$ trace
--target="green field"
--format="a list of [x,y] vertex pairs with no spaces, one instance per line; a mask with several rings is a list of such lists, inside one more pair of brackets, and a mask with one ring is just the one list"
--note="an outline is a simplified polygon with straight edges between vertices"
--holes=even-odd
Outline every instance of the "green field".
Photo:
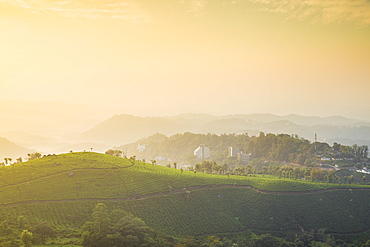
[[324,228],[329,232],[336,234],[355,234],[370,231],[370,187],[365,185],[315,183],[302,180],[281,179],[273,177],[258,177],[216,175],[179,170],[135,161],[134,165],[127,159],[89,152],[48,156],[40,159],[0,168],[0,221],[6,220],[11,226],[16,227],[17,217],[23,214],[29,225],[44,221],[67,235],[75,236],[85,221],[89,219],[95,204],[102,202],[111,209],[120,208],[130,212],[141,218],[155,230],[173,236],[201,235],[223,233],[236,233],[253,229],[268,232],[298,233]]

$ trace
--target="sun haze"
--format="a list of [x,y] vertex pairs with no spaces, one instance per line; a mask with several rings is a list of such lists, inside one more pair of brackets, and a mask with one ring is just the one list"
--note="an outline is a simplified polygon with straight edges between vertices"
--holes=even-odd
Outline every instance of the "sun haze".
[[0,0],[0,83],[1,99],[9,100],[50,101],[111,107],[127,113],[142,115],[155,115],[176,114],[184,112],[202,112],[216,114],[266,112],[281,114],[293,113],[318,116],[339,115],[369,119],[370,103],[370,2],[358,0],[324,1],[204,0],[158,0],[92,1]]

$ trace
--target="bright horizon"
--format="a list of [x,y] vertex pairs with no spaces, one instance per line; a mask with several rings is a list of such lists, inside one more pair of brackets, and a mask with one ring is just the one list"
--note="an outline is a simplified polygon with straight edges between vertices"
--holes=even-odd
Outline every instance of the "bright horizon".
[[112,110],[116,114],[125,113],[144,116],[174,115],[189,112],[219,115],[243,113],[270,113],[280,115],[294,114],[314,116],[329,116],[338,115],[366,120],[370,120],[370,2],[359,0],[321,1],[270,1],[258,0],[208,1],[204,0],[180,1],[105,1],[42,1],[0,0],[0,82],[1,100],[18,100],[83,104]]

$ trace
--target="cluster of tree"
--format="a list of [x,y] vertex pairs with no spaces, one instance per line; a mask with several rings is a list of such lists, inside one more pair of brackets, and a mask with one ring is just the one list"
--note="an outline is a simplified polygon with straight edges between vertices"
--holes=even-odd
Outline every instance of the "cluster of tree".
[[0,245],[3,247],[17,247],[22,245],[28,247],[39,244],[45,244],[48,239],[56,237],[56,233],[53,228],[49,226],[46,222],[37,223],[32,226],[29,226],[25,217],[20,215],[17,220],[17,227],[13,227],[9,224],[7,220],[0,223],[0,234],[1,238]]
[[[194,167],[190,168],[191,171],[226,175],[231,175],[254,176],[257,174],[278,176],[279,178],[298,179],[305,179],[313,181],[321,181],[331,183],[353,183],[355,179],[353,175],[343,176],[339,176],[332,170],[327,170],[321,169],[317,167],[308,167],[293,165],[288,165],[284,163],[278,162],[264,161],[260,159],[256,159],[243,166],[233,167],[229,167],[227,164],[219,165],[214,161],[202,161],[201,163],[197,163]],[[367,179],[366,175],[355,181],[361,183],[366,183]]]
[[36,152],[32,153],[30,153],[26,154],[28,155],[28,160],[31,160],[41,158],[42,155],[40,154],[42,153]]
[[[122,246],[139,247],[149,246],[158,247],[201,247],[205,246],[220,247],[297,247],[312,246],[319,247],[370,246],[370,240],[358,239],[348,242],[335,238],[321,229],[309,231],[299,234],[290,234],[275,236],[268,233],[258,235],[251,231],[238,234],[229,234],[225,237],[216,236],[212,235],[195,237],[189,236],[185,238],[173,238],[156,232],[146,225],[144,221],[127,212],[120,209],[108,210],[105,204],[99,202],[95,207],[91,216],[91,221],[86,222],[82,228],[81,240],[73,242],[70,246],[103,247],[118,247]],[[5,247],[17,247],[21,246],[30,247],[36,245],[45,245],[48,239],[52,239],[58,236],[56,233],[46,222],[36,224],[31,227],[28,226],[27,221],[23,216],[18,216],[16,229],[9,226],[7,221],[0,222],[0,246]],[[26,228],[30,229],[22,230]]]
[[48,238],[52,238],[56,237],[56,233],[53,228],[50,227],[47,223],[44,222],[37,224],[34,226],[29,230],[23,230],[20,236],[20,238],[24,246],[32,246],[32,244],[45,244],[45,243]]
[[173,246],[173,239],[164,237],[151,229],[140,219],[120,209],[116,209],[112,211],[108,212],[106,205],[100,203],[95,206],[92,216],[92,221],[86,223],[83,228],[84,230],[82,236],[82,245],[88,247],[123,247],[127,246],[136,247],[147,246],[160,247]]
[[111,155],[113,156],[122,157],[123,152],[120,150],[118,150],[110,149],[106,151],[105,154]]
[[351,146],[346,146],[336,143],[334,143],[332,148],[334,152],[333,157],[335,158],[339,158],[354,159],[357,161],[367,160],[368,156],[368,150],[369,152],[368,146],[364,145],[360,146],[356,144],[355,144]]
[[[349,159],[367,161],[368,147],[355,145],[351,146],[346,146],[335,143],[332,148],[328,143],[313,142],[313,143],[303,138],[299,138],[297,135],[279,134],[265,134],[262,132],[257,136],[250,137],[246,134],[237,135],[231,134],[227,135],[203,134],[186,133],[178,134],[168,137],[158,134],[149,137],[132,144],[121,146],[120,149],[125,149],[128,153],[136,155],[140,159],[158,159],[158,163],[164,165],[170,160],[174,160],[180,164],[190,165],[194,165],[200,161],[192,153],[200,144],[204,144],[210,148],[212,157],[207,160],[225,164],[232,167],[244,164],[235,157],[228,156],[228,147],[232,147],[237,148],[245,153],[250,153],[254,159],[259,159],[275,161],[295,163],[307,166],[321,162],[319,157],[340,157]],[[146,144],[145,150],[141,152],[137,149],[137,144]]]
[[206,236],[208,237],[194,237],[190,236],[176,244],[175,247],[199,247],[203,246],[222,247],[303,247],[307,246],[322,247],[336,247],[359,246],[370,246],[370,240],[366,242],[358,241],[351,243],[347,243],[340,239],[336,239],[329,234],[326,234],[324,229],[320,229],[317,231],[312,231],[294,235],[283,238],[271,235],[269,233],[258,235],[250,231],[246,233],[230,237]]
[[202,163],[197,163],[193,168],[194,171],[198,172],[202,172],[220,174],[225,175],[231,173],[233,173],[233,169],[231,167],[229,168],[227,164],[219,165],[214,161],[202,161]]
[[[15,164],[13,163],[12,162],[13,159],[11,158],[4,158],[4,162],[2,163],[0,163],[0,166],[5,166]],[[16,163],[21,163],[23,162],[22,157],[20,157],[16,159]]]

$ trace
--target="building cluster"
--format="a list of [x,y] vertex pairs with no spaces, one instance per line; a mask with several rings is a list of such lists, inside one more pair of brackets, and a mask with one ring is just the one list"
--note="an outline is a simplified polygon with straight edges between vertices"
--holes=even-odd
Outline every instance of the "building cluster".
[[359,169],[355,167],[351,168],[349,168],[349,171],[362,173],[366,174],[370,174],[370,169],[366,168],[368,167],[364,167],[361,169]]
[[[229,147],[228,150],[228,156],[233,157],[235,157],[241,162],[247,163],[252,160],[252,155],[239,150],[239,149],[233,147]],[[194,151],[194,155],[197,156],[198,159],[206,159],[211,157],[210,148],[209,148],[203,144],[200,144]]]
[[240,162],[244,162],[246,163],[252,160],[252,156],[253,155],[245,153],[244,152],[239,150],[239,149],[233,147],[229,147],[228,150],[228,156],[233,157],[237,157],[237,158]]

